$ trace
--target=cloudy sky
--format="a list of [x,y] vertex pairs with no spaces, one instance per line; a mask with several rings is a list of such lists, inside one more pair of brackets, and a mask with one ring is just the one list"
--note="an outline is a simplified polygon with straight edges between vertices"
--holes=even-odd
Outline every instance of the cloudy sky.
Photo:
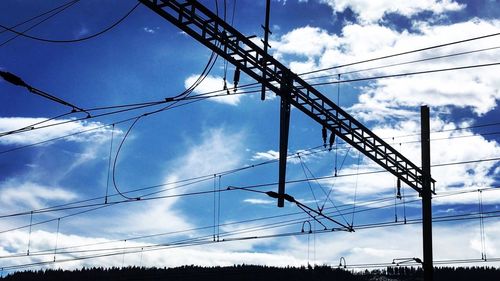
[[[0,23],[32,37],[20,36],[0,28],[0,70],[16,74],[28,84],[87,111],[73,113],[71,107],[31,93],[26,89],[0,80],[0,266],[7,272],[26,268],[136,265],[153,266],[258,264],[275,265],[337,264],[343,256],[349,265],[389,263],[398,258],[422,257],[419,194],[403,184],[400,198],[396,198],[396,178],[338,139],[332,149],[324,149],[320,125],[298,110],[291,109],[287,193],[312,209],[326,214],[314,218],[293,203],[277,209],[275,200],[261,192],[277,191],[279,120],[279,98],[270,91],[263,102],[251,79],[243,74],[238,88],[233,92],[234,68],[154,12],[134,1],[54,1],[10,0],[0,2]],[[364,124],[415,163],[420,166],[420,106],[427,103],[431,111],[431,158],[437,194],[433,200],[434,230],[434,259],[443,262],[500,258],[499,185],[500,167],[499,72],[500,38],[500,5],[496,0],[465,1],[457,0],[381,1],[358,0],[272,0],[270,53],[298,74],[322,70],[302,77]],[[257,44],[262,36],[266,1],[201,1],[247,36],[255,35]],[[337,66],[473,38],[477,39],[389,58],[343,67]],[[350,82],[341,81],[456,68],[469,68]],[[178,95],[196,84],[188,99],[173,104],[164,99]],[[354,228],[355,232],[342,231],[331,219]],[[120,20],[133,9],[129,16],[105,33],[94,36]],[[214,66],[196,83],[210,61]],[[223,91],[225,77],[229,93]]]

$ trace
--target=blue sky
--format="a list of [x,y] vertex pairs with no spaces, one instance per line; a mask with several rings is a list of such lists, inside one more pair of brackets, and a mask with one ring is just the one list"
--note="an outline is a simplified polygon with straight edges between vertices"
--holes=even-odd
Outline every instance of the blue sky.
[[[349,264],[392,262],[392,258],[421,257],[421,225],[410,224],[348,232],[275,237],[280,234],[297,232],[310,223],[314,231],[324,228],[292,203],[277,209],[276,202],[262,193],[234,190],[213,194],[213,189],[271,184],[251,190],[276,191],[278,138],[279,134],[279,99],[271,92],[263,103],[259,93],[247,94],[241,89],[235,94],[211,98],[143,117],[135,124],[117,152],[133,121],[123,121],[166,106],[159,106],[78,121],[87,114],[76,112],[42,124],[67,123],[0,137],[0,227],[0,268],[53,260],[54,248],[88,246],[61,250],[56,263],[46,263],[44,267],[118,266],[127,265],[176,266],[185,264],[224,265],[247,263],[274,265],[336,264],[343,255]],[[456,164],[500,157],[498,125],[479,126],[499,122],[500,81],[497,66],[367,81],[318,86],[319,90],[396,147],[414,163],[420,164],[420,147],[418,142],[420,105],[427,104],[431,107],[432,164],[453,163],[432,169],[438,195],[434,200],[434,217],[475,213],[482,197],[484,213],[497,211],[500,198],[497,190],[500,168],[498,160]],[[75,43],[48,43],[20,37],[0,47],[0,70],[14,73],[31,85],[84,109],[163,100],[184,91],[200,74],[210,57],[208,49],[141,4],[117,27],[93,39]],[[443,1],[292,0],[272,1],[270,53],[298,73],[500,32],[498,1]],[[321,177],[325,179],[287,184],[287,192],[313,209],[343,210],[344,215],[332,215],[338,221],[356,225],[394,221],[420,219],[420,203],[414,189],[403,187],[405,200],[395,199],[395,177],[385,173],[370,173],[382,169],[341,142],[331,151],[322,149],[321,127],[295,108],[291,116],[287,180],[300,180]],[[341,72],[341,80],[498,62],[500,40],[498,35],[484,39],[319,73],[310,82],[333,82]],[[92,35],[116,22],[137,3],[133,1],[104,1],[82,0],[25,33],[36,37],[58,40],[72,40]],[[488,258],[500,256],[500,225],[495,217],[484,219],[484,236],[478,219],[434,223],[434,256],[436,260],[481,259],[483,237]],[[71,108],[32,94],[23,88],[0,81],[0,132],[8,132],[70,112]],[[18,1],[1,1],[0,25],[11,26],[65,3],[61,1]],[[236,1],[234,26],[246,35],[262,36],[265,1]],[[114,172],[109,167],[111,143],[111,164],[116,159],[114,173],[117,188],[122,192],[149,188],[126,194],[148,199],[92,209],[88,207],[39,213],[35,210],[105,196],[107,188],[110,202],[122,201],[108,176]],[[215,232],[221,239],[270,235],[274,238],[211,243],[159,250],[153,246],[180,240],[208,236],[203,242],[210,242]],[[220,57],[203,83],[195,89],[193,96],[223,88],[224,62]],[[87,250],[113,248],[111,256],[78,260],[72,259],[97,252],[76,253],[71,250]],[[473,51],[473,53],[385,68],[381,66]],[[49,249],[51,254],[6,258],[17,253],[26,253],[28,249],[33,253]],[[227,0],[227,21],[231,21],[234,2]],[[231,88],[234,67],[229,65],[225,74]],[[188,181],[189,185],[174,182],[205,176],[201,182]],[[9,39],[13,34],[3,30],[0,43]],[[104,198],[70,206],[104,203]],[[140,239],[133,238],[169,232],[176,233]],[[358,211],[372,207],[381,207],[352,214],[354,202]],[[215,1],[201,1],[214,11]],[[22,32],[36,21],[15,28]],[[254,83],[243,74],[241,84]],[[229,174],[223,172],[243,167],[247,169]],[[224,1],[219,1],[219,13],[222,18]],[[338,226],[323,220],[327,229]],[[348,74],[344,73],[369,68],[376,69]],[[186,197],[178,194],[207,192]],[[137,251],[152,246],[156,251]],[[8,216],[24,211],[29,215]],[[293,223],[278,225],[293,218]],[[62,136],[68,137],[38,144]]]

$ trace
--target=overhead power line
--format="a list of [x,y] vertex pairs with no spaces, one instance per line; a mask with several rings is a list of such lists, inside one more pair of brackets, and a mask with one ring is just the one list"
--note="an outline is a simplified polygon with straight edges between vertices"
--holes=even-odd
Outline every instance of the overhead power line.
[[427,47],[412,50],[378,57],[373,58],[354,62],[341,65],[324,68],[307,72],[301,73],[298,75],[305,75],[324,71],[336,69],[354,65],[362,64],[365,63],[385,59],[400,56],[408,54],[420,52],[429,50],[458,44],[493,37],[500,35],[500,32],[494,33],[476,37],[460,40],[442,44],[435,45]]
[[76,39],[71,39],[61,40],[51,39],[39,37],[28,35],[22,32],[19,32],[14,29],[0,24],[0,27],[11,32],[23,37],[38,41],[50,43],[74,43],[92,39],[101,35],[111,30],[117,26],[125,20],[141,3],[137,3],[121,18],[117,21],[108,27],[94,34],[80,38]]
[[390,64],[383,65],[372,67],[348,71],[325,75],[320,76],[316,76],[308,78],[304,78],[304,80],[309,81],[314,80],[334,77],[338,78],[339,75],[344,76],[349,74],[353,74],[363,72],[388,68],[392,67],[412,64],[424,62],[441,59],[459,56],[476,53],[494,50],[500,49],[500,46],[494,46],[496,47],[491,47],[461,52],[448,54],[444,55],[429,57],[424,58],[420,59],[401,62]]
[[[203,94],[181,97],[174,99],[167,98],[163,100],[154,102],[148,102],[133,104],[112,106],[87,109],[84,112],[89,112],[107,109],[121,108],[119,110],[91,115],[81,118],[77,118],[66,120],[59,122],[36,127],[35,126],[57,118],[57,117],[50,118],[41,122],[29,125],[19,129],[0,133],[0,137],[7,135],[9,135],[53,127],[66,124],[79,122],[84,120],[87,121],[91,119],[123,113],[147,108],[162,105],[169,103],[177,103],[181,101],[185,103],[179,104],[175,104],[170,106],[144,113],[109,124],[108,125],[123,123],[133,120],[141,116],[147,116],[159,113],[168,110],[188,105],[197,102],[213,98],[226,97],[227,93],[214,95],[213,92],[203,93]],[[260,90],[249,91],[232,93],[231,95],[240,95],[251,94],[260,92]],[[71,114],[72,112],[60,116]],[[214,91],[218,93],[223,91]]]
[[16,86],[19,86],[25,88],[30,92],[34,94],[55,102],[72,108],[73,112],[82,112],[87,113],[87,117],[90,117],[90,113],[83,109],[77,106],[55,96],[45,92],[32,86],[28,84],[19,77],[9,72],[4,71],[0,71],[0,75],[5,81],[10,83]]
[[[129,241],[142,239],[170,235],[176,235],[184,233],[212,228],[212,226],[204,226],[190,229],[132,237],[128,237],[124,239],[102,242],[62,247],[57,250],[67,250],[85,247],[116,243],[122,241]],[[223,235],[232,235],[248,233],[260,230],[268,230],[273,228],[289,226],[302,222],[309,217],[300,217],[302,218],[293,219],[254,226],[233,231],[224,232]],[[260,221],[270,219],[274,219],[303,214],[302,212],[296,212],[284,214],[258,218],[221,224],[218,226],[225,226]],[[344,211],[349,210],[353,213],[357,213],[375,210],[390,207],[392,204],[354,211],[353,211],[350,204],[341,205],[342,209],[324,213],[327,215],[334,215]],[[449,215],[437,217],[438,222],[448,221],[450,219],[474,219],[480,214],[474,213],[465,213],[467,214]],[[475,192],[479,190],[467,190],[465,191],[457,191],[440,194],[437,198],[452,196]],[[361,207],[392,200],[392,197],[389,197],[370,201],[360,202]],[[358,225],[359,228],[372,228],[376,226],[392,226],[393,222],[384,222],[381,223]],[[25,253],[19,253],[6,256],[0,256],[0,258],[27,257]],[[52,249],[33,252],[33,255],[44,255],[47,253],[52,253]],[[493,211],[481,213],[489,217],[495,217],[500,211]],[[90,252],[88,250],[67,251],[71,253]],[[409,221],[410,224],[419,223],[419,219],[413,219]],[[482,191],[497,189],[498,187],[493,188],[485,188],[479,189]],[[191,239],[184,239],[173,243],[184,242]],[[104,249],[96,249],[90,251],[104,251]],[[419,201],[420,199],[409,201],[409,203]],[[205,236],[192,239],[201,239],[207,236]],[[326,218],[321,218],[321,220],[326,220]],[[328,209],[333,209],[333,207],[329,207]],[[411,197],[417,197],[416,195]],[[136,246],[131,248],[137,248]],[[127,247],[129,250],[131,247]]]
[[[214,174],[218,176],[225,176],[239,172],[278,162],[277,158],[258,163],[241,167],[218,172],[200,176],[193,177],[186,179],[178,180],[171,182],[139,188],[137,188],[123,193],[128,194],[135,192],[143,191],[165,186],[174,185],[174,187],[160,190],[147,194],[152,195],[186,186],[204,181],[213,179]],[[54,206],[8,215],[0,215],[0,218],[34,214],[74,209],[77,208],[81,208],[84,206],[72,206],[72,205],[91,202],[104,199],[104,196],[100,196],[94,198],[76,201]],[[302,157],[307,156],[322,152],[326,150],[316,150],[321,147],[319,146],[302,151]],[[294,158],[298,157],[296,153],[290,153],[287,158]],[[89,204],[84,207],[91,207],[98,206],[101,204]],[[128,202],[129,200],[123,201],[116,201],[121,203]],[[108,196],[109,198],[117,196],[118,194]],[[115,203],[114,201],[109,203]]]
[[495,62],[491,63],[479,64],[463,66],[446,68],[435,69],[419,71],[393,74],[384,75],[368,77],[363,77],[343,80],[315,83],[309,84],[312,86],[318,86],[336,84],[348,83],[383,79],[400,77],[416,75],[435,73],[442,72],[462,70],[476,68],[489,67],[496,66],[500,65],[500,62]]
[[[12,37],[1,43],[0,46],[1,47],[5,45],[14,40],[23,34],[24,34],[29,31],[43,23],[52,18],[58,14],[66,10],[72,6],[80,1],[81,0],[75,0],[66,3],[62,5],[43,13],[39,15],[22,22],[11,27],[9,28],[13,29],[24,24],[51,13],[55,12],[44,19],[26,29],[19,33],[22,33],[20,34],[16,34]],[[2,33],[9,30],[5,29],[0,32],[1,33]]]
[[[194,228],[168,232],[151,234],[139,236],[128,237],[123,239],[117,240],[76,245],[59,248],[59,250],[66,250],[92,246],[96,246],[106,244],[110,244],[124,241],[125,240],[130,241],[170,235],[176,235],[202,230],[212,229],[214,226],[203,226]],[[217,226],[221,227],[241,224],[248,223],[252,223],[265,220],[276,219],[280,219],[278,225],[290,225],[290,223],[295,223],[304,221],[304,216],[297,219],[287,220],[283,221],[281,218],[305,214],[302,212],[291,212],[289,213],[263,217],[217,224]],[[392,197],[360,202],[359,203],[361,207],[367,206],[385,201],[392,200]],[[250,230],[259,230],[263,227],[275,225],[274,224],[266,224],[238,230],[237,233],[247,232]],[[25,257],[27,253],[12,254],[7,256],[0,256],[0,258]],[[351,210],[351,204],[338,205],[338,207],[345,207],[340,211],[347,210]],[[34,254],[39,253],[50,252],[54,249],[49,249],[32,252]],[[338,212],[329,212],[328,215],[333,214]],[[324,210],[332,209],[334,207],[329,207]]]
[[[81,0],[72,0],[68,2],[54,8],[35,16],[28,19],[15,25],[10,27],[11,28],[15,28],[23,25],[29,22],[46,15],[56,11],[65,7],[71,5],[75,2],[79,2]],[[1,31],[0,30],[0,34],[5,33],[3,32],[9,31],[5,29]]]
[[[69,203],[55,207],[44,208],[44,209],[28,211],[19,213],[2,215],[0,218],[3,218],[16,216],[29,215],[33,213],[42,213],[76,209],[85,208],[95,208],[108,205],[108,206],[125,203],[138,202],[135,199],[116,201],[105,203],[94,203],[82,205],[72,206],[75,203]],[[229,190],[225,189],[223,190],[210,190],[191,192],[161,196],[141,198],[141,201],[147,201],[171,198],[200,195],[211,194],[215,192],[224,192]],[[500,157],[496,158],[478,160],[464,161],[431,165],[435,167],[458,165],[490,161],[499,161]],[[344,177],[374,174],[388,172],[384,170],[380,170],[376,171],[364,172],[352,174],[340,174],[336,176],[331,176],[317,177],[316,180],[321,180],[339,177]],[[276,182],[269,183],[257,184],[238,187],[238,189],[243,189],[250,190],[254,188],[258,188],[275,186],[279,183]],[[300,179],[298,180],[291,180],[286,182],[287,184],[305,182],[311,179]],[[204,178],[200,177],[196,182],[211,180],[214,175],[209,175]],[[0,233],[7,232],[28,227],[28,225],[16,228],[2,231]],[[82,202],[95,201],[95,199],[88,199],[90,200],[79,201]],[[234,172],[239,171],[243,168],[233,170]],[[136,192],[133,190],[126,193]],[[100,197],[96,199],[101,199],[105,197]],[[254,167],[245,167],[249,169]],[[151,193],[156,195],[157,192]],[[44,222],[44,223],[52,221],[52,220]],[[235,188],[230,190],[236,190]],[[185,185],[191,184],[189,183]]]
[[[227,237],[217,241],[213,241],[210,235],[157,244],[150,244],[135,246],[121,247],[90,250],[84,250],[70,251],[66,253],[71,255],[70,257],[57,260],[57,263],[89,259],[93,259],[128,254],[165,250],[182,247],[189,247],[229,242],[277,238],[315,234],[319,234],[332,233],[330,228],[325,230],[312,230],[308,232],[300,231],[282,232],[284,233],[231,237],[232,236],[241,233],[245,233],[245,231],[239,231],[224,233],[220,236]],[[363,227],[357,226],[357,229],[365,229],[397,226],[421,223],[421,219],[415,219],[408,223],[398,222],[383,222],[366,225]],[[470,214],[453,215],[436,217],[432,220],[436,223],[440,222],[461,220],[468,219],[478,219],[476,212]],[[10,266],[4,266],[5,270],[17,269],[31,267],[36,267],[54,263],[51,259],[50,261],[41,261],[33,263],[18,264]],[[77,256],[73,253],[83,254],[90,253],[97,253],[91,255]],[[494,214],[486,218],[495,218],[500,217],[500,214]],[[466,260],[449,260],[450,264],[453,261],[457,262]],[[474,261],[484,262],[484,260],[474,259]],[[364,266],[374,265],[377,264],[364,264]],[[393,264],[383,264],[389,266],[393,266]],[[491,258],[495,260],[498,258]],[[494,211],[497,213],[500,211]],[[64,252],[59,254],[65,254]]]

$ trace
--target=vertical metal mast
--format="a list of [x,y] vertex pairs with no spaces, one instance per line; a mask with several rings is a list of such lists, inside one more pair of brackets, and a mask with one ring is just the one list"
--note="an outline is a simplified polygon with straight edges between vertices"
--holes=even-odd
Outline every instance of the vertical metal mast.
[[[270,27],[270,11],[271,5],[270,0],[266,0],[265,24],[262,26],[264,30],[264,38],[263,43],[264,53],[268,54],[269,40],[269,34],[271,34]],[[265,84],[261,84],[261,100],[265,100],[265,91],[266,89]],[[262,59],[262,63],[263,67],[265,67],[267,63],[265,58],[267,57],[265,55]],[[266,80],[266,72],[262,72],[262,81]]]
[[422,199],[422,212],[423,246],[423,261],[424,281],[433,281],[433,257],[432,234],[432,202],[431,204],[433,190],[431,190],[431,176],[430,169],[431,171],[430,148],[430,131],[429,110],[428,106],[425,105],[421,107],[421,147],[422,169],[422,189],[421,193]]
[[289,131],[290,115],[291,107],[290,102],[288,96],[290,94],[291,80],[285,76],[280,86],[280,94],[281,98],[280,105],[280,136],[279,143],[280,141],[279,154],[279,170],[278,193],[278,198],[277,207],[284,207],[285,195],[286,169],[288,149],[288,141]]

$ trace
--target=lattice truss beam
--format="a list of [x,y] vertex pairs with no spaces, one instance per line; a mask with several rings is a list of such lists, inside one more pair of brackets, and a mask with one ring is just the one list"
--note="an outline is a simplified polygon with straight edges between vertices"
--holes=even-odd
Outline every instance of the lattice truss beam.
[[156,13],[166,19],[179,28],[228,61],[254,79],[281,97],[283,102],[289,103],[334,133],[344,141],[358,150],[402,181],[420,193],[422,191],[423,177],[422,170],[366,127],[277,60],[264,52],[264,50],[197,1],[191,0],[138,0]]

